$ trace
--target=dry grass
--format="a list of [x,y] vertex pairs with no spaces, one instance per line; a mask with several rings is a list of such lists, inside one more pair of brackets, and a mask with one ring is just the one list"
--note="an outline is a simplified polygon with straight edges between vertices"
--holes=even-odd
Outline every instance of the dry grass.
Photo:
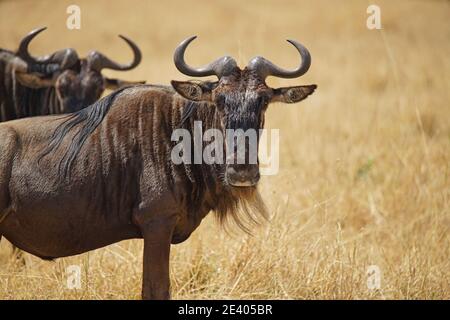
[[[180,40],[191,34],[199,34],[199,39],[189,51],[189,62],[201,64],[223,53],[233,54],[243,66],[254,54],[262,54],[286,67],[296,65],[297,55],[283,40],[290,37],[303,41],[312,52],[313,64],[308,76],[296,81],[269,79],[274,86],[298,83],[318,83],[319,90],[299,106],[273,105],[268,113],[268,126],[281,131],[281,167],[278,175],[262,179],[261,189],[271,212],[271,222],[254,231],[254,238],[238,233],[229,237],[209,216],[188,241],[172,248],[172,297],[179,299],[231,298],[316,299],[450,299],[450,183],[449,174],[450,152],[450,27],[449,22],[450,6],[448,1],[394,1],[376,1],[382,8],[383,31],[370,31],[365,27],[366,11],[369,1],[346,1],[345,5],[332,1],[216,1],[151,2],[135,1],[79,1],[82,9],[82,31],[65,30],[65,7],[73,1],[0,1],[0,46],[14,49],[20,37],[36,26],[46,25],[50,27],[31,48],[40,54],[71,45],[83,53],[92,48],[100,49],[112,57],[125,61],[131,57],[128,50],[115,35],[121,32],[136,40],[143,49],[145,59],[139,68],[126,74],[114,72],[108,74],[136,80],[145,79],[152,83],[167,83],[172,79],[183,79],[171,63],[172,50]],[[0,299],[137,299],[140,293],[142,241],[128,241],[83,255],[47,263],[27,254],[25,268],[9,259],[10,247],[4,240],[0,248]],[[68,290],[65,285],[65,267],[70,264],[83,264],[83,290]],[[368,291],[366,270],[369,265],[378,265],[382,273],[381,290]]]

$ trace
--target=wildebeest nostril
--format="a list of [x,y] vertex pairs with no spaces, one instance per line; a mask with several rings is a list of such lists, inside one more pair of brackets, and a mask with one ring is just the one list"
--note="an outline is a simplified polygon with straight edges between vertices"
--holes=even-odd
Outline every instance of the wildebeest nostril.
[[259,168],[256,166],[241,168],[237,169],[233,166],[229,166],[226,171],[226,173],[227,179],[230,183],[235,185],[236,183],[244,185],[245,184],[253,185],[257,183],[259,181],[260,177]]

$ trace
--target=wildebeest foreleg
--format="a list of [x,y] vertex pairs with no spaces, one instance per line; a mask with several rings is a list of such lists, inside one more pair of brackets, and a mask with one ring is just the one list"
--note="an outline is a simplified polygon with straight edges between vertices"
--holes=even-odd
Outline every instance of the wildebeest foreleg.
[[146,223],[141,228],[144,241],[143,274],[142,299],[166,300],[170,298],[169,267],[169,261],[171,240],[174,227],[174,223],[173,219],[165,219]]

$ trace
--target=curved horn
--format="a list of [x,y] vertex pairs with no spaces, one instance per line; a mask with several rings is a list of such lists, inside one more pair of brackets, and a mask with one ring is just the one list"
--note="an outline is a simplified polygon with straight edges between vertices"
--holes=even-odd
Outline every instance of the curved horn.
[[186,75],[191,76],[201,77],[205,76],[216,75],[219,79],[223,76],[230,74],[237,65],[235,61],[232,57],[228,56],[224,56],[219,58],[211,63],[203,67],[198,68],[194,68],[187,65],[184,58],[185,51],[187,47],[198,36],[193,36],[186,39],[179,44],[174,53],[174,61],[175,65],[180,72]]
[[29,54],[28,49],[29,44],[38,34],[47,29],[47,27],[43,27],[34,30],[29,33],[28,35],[23,38],[19,46],[19,48],[17,52],[18,56],[28,63],[44,63],[47,61],[38,61],[33,57]]
[[301,56],[302,60],[301,64],[297,69],[293,70],[286,70],[279,67],[275,65],[271,62],[264,58],[259,56],[254,58],[250,61],[248,65],[248,69],[254,70],[260,77],[264,79],[268,76],[273,76],[283,78],[295,78],[301,76],[307,72],[311,64],[311,57],[309,51],[302,45],[298,42],[293,40],[286,40],[290,43],[297,49]]
[[22,40],[19,46],[17,53],[18,57],[27,62],[28,66],[29,72],[37,72],[45,74],[50,74],[57,71],[70,67],[78,61],[78,55],[74,49],[63,49],[55,52],[55,53],[40,57],[36,58],[29,54],[28,48],[29,44],[38,34],[47,29],[47,27],[41,27],[43,28],[36,29],[32,31],[26,36]]
[[142,56],[141,52],[138,46],[131,40],[123,35],[118,36],[123,39],[131,48],[133,52],[134,56],[132,63],[126,64],[120,64],[116,62],[111,60],[107,57],[98,51],[94,51],[90,53],[90,63],[92,68],[98,71],[101,71],[101,69],[110,69],[114,70],[125,71],[130,70],[136,67],[141,62]]

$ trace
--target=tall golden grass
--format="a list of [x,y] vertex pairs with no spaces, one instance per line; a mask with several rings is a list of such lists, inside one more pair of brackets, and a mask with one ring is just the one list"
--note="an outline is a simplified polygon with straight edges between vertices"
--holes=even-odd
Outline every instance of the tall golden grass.
[[[133,80],[146,80],[151,83],[168,83],[172,79],[185,79],[172,65],[172,52],[178,42],[195,33],[200,37],[189,50],[187,60],[193,64],[203,64],[224,53],[235,56],[241,65],[245,65],[253,55],[260,54],[285,67],[294,67],[299,60],[295,51],[285,42],[286,38],[298,39],[310,49],[313,59],[312,67],[305,77],[295,80],[268,79],[272,86],[318,83],[318,91],[299,105],[272,105],[267,115],[268,128],[280,128],[280,174],[262,179],[261,191],[270,210],[271,220],[254,231],[253,238],[238,231],[230,236],[209,216],[187,242],[173,247],[171,258],[172,297],[178,299],[255,299],[450,299],[450,169],[450,26],[449,22],[450,6],[449,1],[375,1],[381,8],[382,30],[366,29],[367,7],[372,1],[236,1],[78,1],[82,14],[82,30],[72,31],[65,29],[66,8],[73,1],[0,1],[0,47],[14,49],[24,34],[39,26],[49,27],[30,47],[36,55],[67,47],[75,47],[81,55],[92,49],[98,49],[115,59],[125,61],[131,58],[129,50],[115,35],[122,33],[135,40],[143,50],[144,60],[140,67],[127,73],[111,72],[106,74]],[[25,254],[25,266],[10,258],[10,247],[5,240],[0,245],[0,299],[136,299],[140,297],[142,241],[134,240],[119,243],[83,255],[47,262]],[[82,290],[68,290],[66,284],[66,267],[73,264],[82,265]],[[381,287],[376,290],[369,289],[367,270],[373,264],[381,270]]]

